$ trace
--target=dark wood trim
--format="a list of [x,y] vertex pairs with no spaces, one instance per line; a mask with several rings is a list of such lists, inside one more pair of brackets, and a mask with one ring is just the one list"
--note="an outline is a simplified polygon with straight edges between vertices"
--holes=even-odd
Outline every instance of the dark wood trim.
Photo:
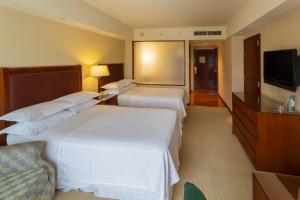
[[133,79],[135,79],[135,75],[134,58],[134,43],[137,42],[183,42],[184,46],[184,84],[182,85],[164,84],[144,84],[136,83],[140,85],[158,86],[186,86],[186,55],[185,44],[185,40],[151,40],[143,41],[137,40],[139,41],[132,41],[132,75]]
[[134,42],[136,41],[132,41],[132,79],[135,79],[134,65]]
[[118,95],[116,95],[108,99],[104,100],[103,100],[97,105],[118,105]]
[[[189,92],[192,92],[192,88],[191,87],[192,83],[191,76],[191,70],[194,70],[192,66],[192,60],[193,46],[192,47],[191,42],[189,42]],[[191,52],[192,50],[192,54]]]
[[[6,94],[8,94],[7,79],[7,75],[8,77],[7,71],[2,68],[0,68],[0,97],[1,95],[0,102],[0,116],[5,114],[6,112],[7,114],[8,101],[7,103],[8,98],[6,98]],[[0,134],[0,146],[7,145],[6,138],[6,134],[2,134],[1,136]],[[0,120],[0,130],[4,129],[7,125],[7,123],[3,121]]]
[[[59,97],[65,95],[82,90],[82,70],[80,65],[72,65],[68,66],[56,66],[34,67],[1,68],[0,69],[0,116],[17,109],[45,101],[49,101]],[[6,135],[0,135],[0,146],[6,144]],[[11,123],[0,121],[0,130],[12,124]],[[59,85],[57,81],[63,81]]]
[[[259,44],[257,45],[259,48],[259,49],[256,56],[258,57],[258,61],[257,66],[259,68],[258,71],[260,73],[255,74],[258,76],[259,88],[258,94],[246,94],[251,96],[255,95],[257,96],[261,95],[261,75],[262,71],[261,64],[261,33],[254,35],[245,39],[244,42],[244,75],[245,79],[247,76],[245,73],[246,61],[246,55],[247,57],[245,50],[246,42],[252,39],[256,39],[254,40],[259,41]],[[244,88],[246,88],[246,83],[244,80]],[[253,51],[256,48],[252,48]],[[257,83],[255,83],[255,86],[257,86]],[[252,60],[254,60],[253,58]],[[245,91],[246,93],[246,90]]]
[[183,87],[186,85],[177,85],[163,84],[148,84],[134,83],[141,86],[145,85],[148,86],[178,86]]
[[97,65],[107,65],[108,67],[114,65],[124,65],[124,63],[100,63]]

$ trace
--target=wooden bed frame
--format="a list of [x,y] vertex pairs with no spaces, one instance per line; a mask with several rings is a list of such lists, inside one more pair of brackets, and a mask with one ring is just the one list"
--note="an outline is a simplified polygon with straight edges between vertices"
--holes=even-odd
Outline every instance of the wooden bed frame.
[[107,65],[110,73],[110,76],[103,77],[99,78],[98,84],[99,88],[98,86],[99,90],[103,85],[114,82],[124,79],[124,67],[123,63],[119,63],[117,64],[98,64],[101,65]]
[[[18,109],[24,107],[47,101],[49,101],[65,95],[80,91],[82,90],[82,70],[80,65],[73,65],[69,66],[58,66],[36,67],[5,68],[0,68],[0,116],[7,113]],[[6,135],[0,135],[0,145],[6,145]],[[11,123],[0,121],[0,130],[10,125]]]

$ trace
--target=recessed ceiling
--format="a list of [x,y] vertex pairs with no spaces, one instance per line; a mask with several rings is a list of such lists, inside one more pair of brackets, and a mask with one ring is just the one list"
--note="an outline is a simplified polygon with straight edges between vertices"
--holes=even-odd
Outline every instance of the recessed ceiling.
[[219,26],[226,25],[229,21],[249,0],[82,0],[94,7],[106,13],[133,28],[149,28],[172,27],[181,27],[204,26]]

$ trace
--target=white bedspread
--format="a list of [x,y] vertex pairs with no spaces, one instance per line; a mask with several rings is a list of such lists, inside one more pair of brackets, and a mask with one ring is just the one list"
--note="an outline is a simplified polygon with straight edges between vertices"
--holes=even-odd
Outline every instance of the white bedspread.
[[184,89],[180,88],[168,88],[148,87],[135,87],[119,95],[118,96],[118,103],[120,106],[133,107],[142,107],[153,108],[172,109],[177,111],[179,117],[182,121],[186,116],[186,112],[185,108],[187,104],[187,96]]
[[173,184],[179,181],[177,170],[179,166],[179,160],[178,155],[181,142],[180,137],[180,129],[178,119],[175,111],[170,110],[129,108],[113,106],[95,106],[89,110],[78,115],[62,123],[43,132],[37,136],[8,136],[8,144],[39,140],[47,141],[45,152],[48,160],[56,166],[58,175],[58,188],[63,190],[80,189],[87,192],[94,192],[97,196],[127,200],[162,200],[169,199],[169,191]]

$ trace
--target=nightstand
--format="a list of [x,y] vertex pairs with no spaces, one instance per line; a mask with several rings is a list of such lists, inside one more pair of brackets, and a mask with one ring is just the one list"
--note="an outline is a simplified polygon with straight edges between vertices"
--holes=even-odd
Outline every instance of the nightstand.
[[102,105],[118,105],[117,95],[115,94],[109,94],[111,95],[102,96],[102,98],[100,95],[99,99],[101,101],[97,104]]

